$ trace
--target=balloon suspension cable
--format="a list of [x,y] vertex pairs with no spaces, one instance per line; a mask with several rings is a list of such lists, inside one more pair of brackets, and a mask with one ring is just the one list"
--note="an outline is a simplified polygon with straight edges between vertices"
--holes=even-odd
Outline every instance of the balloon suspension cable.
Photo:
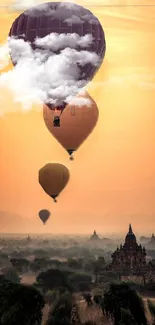
[[71,155],[70,158],[71,161],[75,160],[74,159],[73,155]]

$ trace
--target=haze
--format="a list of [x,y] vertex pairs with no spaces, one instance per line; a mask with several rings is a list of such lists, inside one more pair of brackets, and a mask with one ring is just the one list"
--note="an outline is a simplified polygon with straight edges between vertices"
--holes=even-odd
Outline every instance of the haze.
[[[108,8],[94,7],[89,8],[98,17],[104,28],[107,46],[106,56],[103,64],[92,83],[88,87],[88,91],[99,107],[100,117],[98,123],[94,131],[76,153],[74,162],[69,161],[67,153],[51,135],[45,127],[41,112],[36,111],[37,105],[30,113],[16,112],[20,105],[13,102],[12,97],[8,92],[1,104],[6,106],[6,111],[10,106],[15,112],[6,114],[0,121],[0,151],[1,155],[0,170],[0,232],[31,233],[77,233],[82,234],[92,232],[95,228],[99,233],[110,234],[125,233],[129,223],[132,223],[136,234],[143,233],[147,234],[152,233],[155,226],[155,127],[155,60],[155,7],[120,7]],[[56,205],[44,192],[38,183],[38,170],[48,162],[59,162],[69,167],[71,175],[70,183],[61,194]],[[5,41],[12,22],[18,14],[1,10],[0,43]],[[44,227],[37,214],[41,208],[49,209],[52,216]],[[142,4],[147,1],[137,0],[137,4]],[[122,0],[117,2],[122,4]]]

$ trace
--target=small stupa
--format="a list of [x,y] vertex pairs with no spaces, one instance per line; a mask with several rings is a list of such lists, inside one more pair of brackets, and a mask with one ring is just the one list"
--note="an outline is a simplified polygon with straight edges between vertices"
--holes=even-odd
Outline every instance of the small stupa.
[[28,242],[32,241],[31,240],[31,238],[28,234],[28,238],[27,236],[26,240]]
[[95,229],[92,235],[91,234],[90,240],[96,241],[100,239],[97,233],[96,234],[96,230]]
[[148,244],[149,245],[155,245],[155,237],[154,233],[153,233],[151,238]]

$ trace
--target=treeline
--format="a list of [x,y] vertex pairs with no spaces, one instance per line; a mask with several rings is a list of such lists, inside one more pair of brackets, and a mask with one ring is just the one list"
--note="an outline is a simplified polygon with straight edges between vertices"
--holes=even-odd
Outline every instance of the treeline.
[[[99,295],[94,295],[88,294],[84,297],[87,303],[87,308],[92,308],[92,305],[96,305],[102,312],[103,317],[102,324],[106,324],[109,322],[114,325],[148,325],[148,320],[146,314],[146,310],[142,299],[135,290],[132,289],[129,284],[115,282],[108,285],[108,287]],[[40,290],[30,286],[26,286],[19,284],[11,283],[10,281],[3,279],[0,284],[0,325],[41,325],[42,323],[43,308],[46,302],[46,296],[48,288],[41,293]],[[67,278],[61,278],[61,279],[65,285],[63,292],[57,288],[58,295],[53,298],[53,302],[49,304],[51,307],[46,325],[69,325],[73,324],[80,325],[84,324],[87,325],[102,325],[94,321],[84,323],[79,314],[78,309],[78,303],[68,283],[64,283]],[[152,325],[154,324],[155,318],[155,306],[149,299],[146,303],[152,317]],[[44,282],[43,274],[41,280]],[[55,276],[53,280],[57,281]],[[60,284],[58,280],[57,285]]]

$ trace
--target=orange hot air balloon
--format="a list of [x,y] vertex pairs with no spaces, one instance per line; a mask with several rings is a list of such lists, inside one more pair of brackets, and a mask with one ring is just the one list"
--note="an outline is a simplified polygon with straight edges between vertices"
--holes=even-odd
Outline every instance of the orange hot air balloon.
[[56,198],[65,187],[66,186],[68,182],[70,177],[69,170],[64,165],[57,163],[49,163],[47,164],[39,170],[39,182],[42,187],[46,193],[54,199],[54,202],[58,202],[56,200]]
[[73,158],[72,153],[80,147],[80,146],[90,134],[93,130],[97,122],[99,114],[97,106],[94,100],[90,97],[88,93],[85,95],[79,95],[79,97],[84,97],[89,99],[91,103],[90,105],[85,105],[85,104],[81,106],[67,105],[61,117],[61,127],[56,129],[53,125],[54,111],[50,110],[47,105],[43,105],[43,117],[46,125],[48,129],[51,133],[66,150],[69,153],[71,161]]

